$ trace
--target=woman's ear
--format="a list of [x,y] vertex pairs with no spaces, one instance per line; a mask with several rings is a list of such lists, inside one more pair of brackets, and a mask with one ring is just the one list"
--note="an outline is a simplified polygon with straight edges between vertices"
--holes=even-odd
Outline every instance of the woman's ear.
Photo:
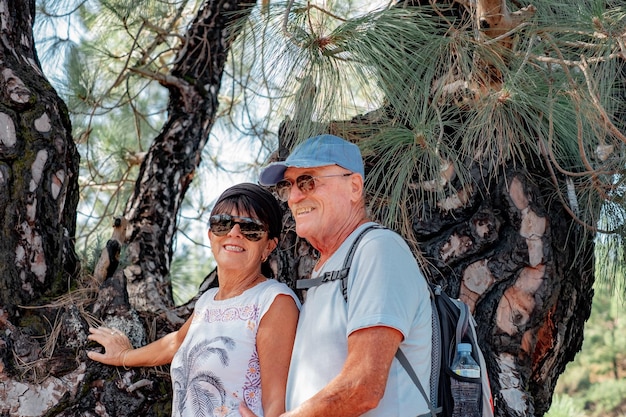
[[264,253],[264,259],[266,259],[274,250],[277,247],[278,243],[278,238],[272,238],[274,239],[269,239],[266,248],[267,253]]

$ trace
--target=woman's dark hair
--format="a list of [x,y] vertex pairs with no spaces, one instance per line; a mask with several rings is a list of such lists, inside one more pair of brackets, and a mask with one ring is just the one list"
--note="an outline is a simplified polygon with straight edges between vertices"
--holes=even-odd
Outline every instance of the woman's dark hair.
[[268,228],[268,237],[271,239],[279,237],[282,229],[282,211],[275,197],[266,189],[258,185],[251,183],[242,183],[233,186],[224,191],[217,200],[211,212],[211,215],[226,213],[229,214],[234,210],[238,213],[246,213],[251,217],[255,217],[262,221]]

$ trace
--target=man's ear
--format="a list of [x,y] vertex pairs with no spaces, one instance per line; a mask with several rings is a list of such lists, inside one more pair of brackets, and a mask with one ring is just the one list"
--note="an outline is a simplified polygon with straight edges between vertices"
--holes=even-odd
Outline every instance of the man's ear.
[[359,174],[354,174],[350,177],[351,183],[350,181],[351,187],[352,199],[355,201],[361,200],[363,196],[364,192],[364,184],[363,177]]

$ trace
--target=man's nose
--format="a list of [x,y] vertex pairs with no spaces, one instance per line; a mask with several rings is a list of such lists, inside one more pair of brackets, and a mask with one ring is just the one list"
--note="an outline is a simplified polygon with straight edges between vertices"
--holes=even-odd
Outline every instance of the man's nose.
[[289,200],[288,198],[288,203],[297,202],[303,199],[305,195],[295,184],[291,187],[290,191]]

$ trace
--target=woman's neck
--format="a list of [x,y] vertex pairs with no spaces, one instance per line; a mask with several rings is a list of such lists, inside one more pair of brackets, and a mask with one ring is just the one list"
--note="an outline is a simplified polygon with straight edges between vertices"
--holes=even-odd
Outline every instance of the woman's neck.
[[266,278],[260,272],[256,272],[253,274],[242,278],[240,277],[229,277],[228,275],[221,277],[218,269],[218,275],[219,287],[215,297],[216,300],[223,300],[235,297],[240,295],[247,290],[266,280]]

